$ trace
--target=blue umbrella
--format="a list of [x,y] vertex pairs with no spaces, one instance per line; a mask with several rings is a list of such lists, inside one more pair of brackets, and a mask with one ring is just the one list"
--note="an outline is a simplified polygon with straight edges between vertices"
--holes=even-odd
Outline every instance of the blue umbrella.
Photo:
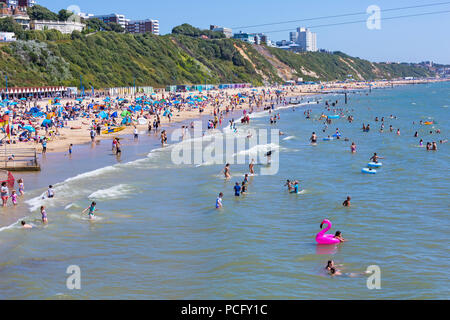
[[23,129],[26,130],[27,130],[31,132],[35,132],[35,129],[33,127],[29,126],[24,126]]

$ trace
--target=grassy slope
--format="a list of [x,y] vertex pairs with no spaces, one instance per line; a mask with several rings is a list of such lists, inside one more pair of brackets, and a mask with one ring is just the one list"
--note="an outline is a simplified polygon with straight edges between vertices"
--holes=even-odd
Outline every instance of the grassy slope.
[[[56,85],[78,86],[81,74],[86,88],[90,82],[96,87],[127,86],[133,85],[133,78],[136,77],[136,85],[149,85],[160,87],[170,84],[206,83],[249,82],[258,85],[264,81],[277,82],[281,81],[273,65],[251,45],[230,39],[212,40],[196,39],[180,35],[155,36],[150,34],[141,35],[119,34],[111,32],[99,32],[81,39],[40,42],[21,42],[0,45],[0,68],[8,77],[9,86]],[[302,76],[306,79],[317,80],[317,78],[305,76],[302,71],[311,71],[317,74],[320,80],[344,79],[349,73],[358,78],[357,74],[366,79],[385,78],[404,76],[425,76],[429,75],[424,69],[405,65],[373,64],[367,61],[342,54],[310,53],[296,54],[274,48],[267,48],[273,56],[296,71],[298,76]],[[0,80],[4,86],[4,76]]]

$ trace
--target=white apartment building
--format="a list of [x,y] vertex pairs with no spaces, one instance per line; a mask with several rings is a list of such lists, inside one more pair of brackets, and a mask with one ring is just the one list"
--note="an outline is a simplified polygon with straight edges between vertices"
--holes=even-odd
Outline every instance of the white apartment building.
[[126,31],[130,33],[146,33],[148,32],[153,34],[158,35],[160,34],[159,29],[159,20],[154,20],[148,19],[146,20],[132,21],[128,22],[127,26],[126,27]]
[[[299,44],[301,50],[305,51],[316,52],[317,50],[317,38],[316,33],[311,32],[308,28],[299,27],[296,32],[297,36],[297,40],[293,42]],[[292,37],[294,33],[292,31],[291,33],[291,41],[293,41]]]
[[127,23],[128,25],[129,19],[125,19],[125,15],[118,14],[112,13],[114,14],[104,15],[96,15],[91,18],[96,18],[103,21],[105,23],[109,23],[111,22],[119,24],[122,28],[126,29]]

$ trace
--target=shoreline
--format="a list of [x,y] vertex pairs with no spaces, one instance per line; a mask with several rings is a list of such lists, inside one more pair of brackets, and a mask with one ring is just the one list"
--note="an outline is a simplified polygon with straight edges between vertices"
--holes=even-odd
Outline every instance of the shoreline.
[[[281,99],[289,100],[324,94],[324,95],[336,93],[352,93],[363,90],[392,88],[398,86],[450,81],[450,79],[425,80],[418,80],[376,81],[372,83],[365,82],[361,83],[328,83],[308,85],[300,85],[284,87],[259,87],[254,89],[253,93],[260,95],[262,90],[270,90],[271,94],[262,103],[262,107],[266,107],[275,101],[277,96],[272,93],[276,90],[282,90]],[[90,122],[92,118],[82,118],[80,119],[67,121],[65,127],[58,129],[58,135],[53,137],[54,140],[48,141],[47,153],[68,151],[70,144],[77,145],[89,144],[91,140],[89,133],[91,126]],[[183,110],[174,109],[171,121],[161,115],[160,118],[161,121],[159,129],[166,129],[168,126],[190,120],[196,120],[206,116],[210,116],[214,117],[213,113],[214,107],[209,100],[202,113],[197,108],[187,108]],[[235,89],[213,90],[205,92],[179,93],[183,99],[190,95],[207,95],[209,99],[215,100],[226,104],[229,95],[245,94],[248,101],[253,89],[245,88],[246,89]],[[143,131],[147,132],[148,126],[148,121],[153,121],[157,115],[145,115],[147,123],[142,125],[134,124],[126,126],[124,130],[112,134],[96,136],[94,140],[110,140],[114,137],[118,137],[133,134],[135,125],[141,135]],[[42,145],[36,142],[32,141],[6,145],[11,153],[16,149],[27,147],[35,148],[39,154],[42,154]],[[248,110],[249,106],[249,101],[237,104],[235,110]],[[62,104],[70,103],[74,105],[74,100],[65,98],[60,100]],[[45,130],[38,128],[38,134],[45,137]],[[162,98],[166,96],[162,93],[158,93],[155,97]],[[134,101],[133,96],[124,96],[123,98]],[[137,121],[134,117],[139,118],[138,114],[133,114],[133,120]],[[119,111],[118,107],[112,110]],[[223,105],[220,110],[224,110]],[[143,117],[143,113],[139,115]],[[97,100],[101,98],[91,100]]]

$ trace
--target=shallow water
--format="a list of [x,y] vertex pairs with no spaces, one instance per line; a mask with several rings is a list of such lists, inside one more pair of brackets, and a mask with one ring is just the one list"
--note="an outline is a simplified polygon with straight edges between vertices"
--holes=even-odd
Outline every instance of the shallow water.
[[[233,195],[233,186],[248,170],[248,164],[231,166],[232,180],[226,181],[221,177],[222,164],[178,165],[171,163],[171,153],[176,143],[161,150],[155,140],[143,137],[139,144],[130,139],[124,141],[124,153],[120,163],[111,155],[109,141],[103,141],[96,147],[76,147],[72,160],[61,154],[46,156],[44,173],[24,175],[27,188],[26,203],[0,212],[0,298],[51,299],[316,299],[448,299],[448,237],[449,144],[439,144],[437,153],[417,147],[420,137],[426,142],[449,138],[448,107],[450,100],[450,84],[441,83],[400,87],[350,95],[348,105],[343,106],[343,96],[324,96],[322,103],[279,109],[281,120],[275,125],[270,126],[267,113],[253,114],[250,126],[238,127],[238,134],[245,137],[248,128],[278,128],[283,132],[277,150],[280,168],[276,175],[259,175],[260,165],[255,166],[257,175],[250,178],[248,194],[236,199]],[[323,121],[305,120],[304,109],[313,109],[312,118],[317,119],[324,110],[325,99],[336,100],[356,118],[352,124],[343,119],[333,121],[326,133],[322,133]],[[363,273],[370,264],[381,267],[381,290],[369,290],[366,285],[367,275],[330,277],[322,271],[328,259],[334,259],[344,273]],[[348,242],[330,248],[315,245],[314,238],[324,217],[330,219],[334,225],[329,232],[341,231]],[[81,269],[81,290],[67,290],[66,284],[68,265],[78,265]],[[374,151],[385,158],[376,175],[361,174]],[[283,186],[286,179],[300,179],[304,194],[288,194]],[[79,214],[92,201],[97,201],[97,219],[91,222]],[[39,220],[39,208],[42,204],[47,207],[50,225],[43,227]],[[49,183],[53,183],[57,196],[49,201],[40,198]],[[323,137],[334,133],[335,128],[351,140],[322,141]],[[24,217],[37,227],[31,230],[21,230],[14,222]],[[218,192],[224,192],[224,209],[213,209]],[[313,130],[319,135],[318,146],[310,146],[308,140]],[[341,204],[348,194],[352,197],[352,208],[343,208]],[[376,116],[385,118],[384,134],[378,131],[381,122],[373,122]],[[372,130],[368,133],[361,132],[362,123],[370,123]],[[432,126],[419,126],[419,120],[437,122]],[[357,144],[357,154],[349,153],[352,140]],[[426,133],[433,128],[442,130],[440,135]],[[402,131],[400,137],[395,134],[397,127]],[[419,131],[419,138],[413,137],[415,131]],[[390,123],[395,132],[389,133]]]

